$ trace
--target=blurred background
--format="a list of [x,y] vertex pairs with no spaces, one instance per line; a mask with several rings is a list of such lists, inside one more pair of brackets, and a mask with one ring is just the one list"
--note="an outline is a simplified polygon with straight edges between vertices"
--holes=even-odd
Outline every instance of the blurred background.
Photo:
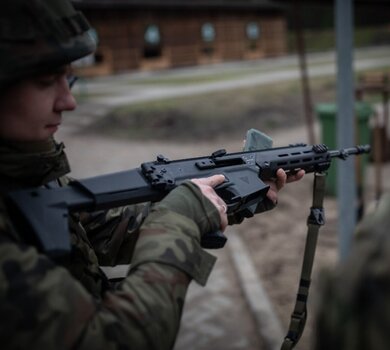
[[[74,63],[74,71],[80,78],[73,89],[79,107],[65,116],[58,139],[65,141],[74,177],[85,177],[137,167],[143,162],[154,160],[159,153],[171,159],[208,155],[223,147],[229,152],[241,151],[247,130],[253,128],[263,131],[273,139],[275,146],[285,146],[292,143],[325,143],[331,148],[338,148],[338,117],[340,85],[340,38],[350,35],[351,51],[352,83],[346,87],[353,101],[350,110],[353,116],[354,143],[369,143],[373,148],[371,155],[360,159],[353,167],[356,180],[356,202],[349,206],[358,219],[375,208],[375,203],[389,187],[385,180],[390,174],[389,162],[390,12],[389,0],[339,1],[201,0],[79,0],[72,3],[86,15],[94,29],[91,33],[98,42],[97,53]],[[242,349],[278,349],[287,330],[296,295],[306,236],[306,222],[312,198],[313,175],[307,175],[302,181],[287,186],[280,194],[278,208],[247,220],[243,224],[229,228],[227,248],[215,252],[219,259],[206,288],[191,285],[175,350]],[[313,279],[308,306],[309,319],[297,349],[309,349],[314,332],[313,321],[316,293],[323,269],[332,267],[340,258],[340,206],[336,164],[328,173],[325,203],[326,225],[321,228],[312,275]],[[344,4],[348,3],[352,21],[336,25]]]

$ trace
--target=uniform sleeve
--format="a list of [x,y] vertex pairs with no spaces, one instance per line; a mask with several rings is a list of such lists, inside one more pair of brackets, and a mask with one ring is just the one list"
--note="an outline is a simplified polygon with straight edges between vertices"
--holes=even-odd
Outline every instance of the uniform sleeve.
[[65,269],[57,265],[31,247],[19,245],[4,239],[0,243],[0,317],[8,322],[0,323],[0,341],[4,349],[19,348],[39,349],[43,348],[70,349],[171,349],[175,341],[187,288],[192,278],[204,284],[215,259],[200,248],[200,235],[209,231],[217,229],[220,225],[218,212],[209,201],[200,194],[200,190],[194,184],[186,184],[171,192],[168,198],[155,207],[142,226],[134,257],[134,263],[129,273],[117,290],[106,292],[99,301],[94,299],[78,281]]
[[79,218],[98,259],[100,266],[114,266],[120,264],[129,264],[139,235],[140,228],[145,218],[149,214],[150,203],[142,203],[118,208],[90,213],[82,213]]
[[[112,266],[126,264],[130,263],[139,234],[140,227],[148,214],[150,209],[150,203],[141,203],[107,210],[101,210],[93,212],[83,212],[78,214],[76,220],[82,224],[83,229],[87,235],[88,239],[94,250],[100,266]],[[59,180],[62,186],[67,185],[75,179],[68,176],[62,176]]]

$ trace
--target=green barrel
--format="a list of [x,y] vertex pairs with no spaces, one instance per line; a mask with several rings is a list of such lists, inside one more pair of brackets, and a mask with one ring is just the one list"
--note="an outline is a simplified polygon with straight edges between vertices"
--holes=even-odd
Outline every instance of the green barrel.
[[[337,148],[337,136],[336,127],[337,123],[336,119],[337,109],[336,105],[331,103],[321,103],[316,106],[316,113],[320,122],[321,130],[321,142],[327,145],[331,149]],[[369,119],[373,113],[374,110],[370,104],[365,102],[357,102],[355,105],[355,114],[357,122],[357,132],[355,144],[370,144],[370,136]],[[331,167],[329,168],[326,183],[326,195],[336,196],[337,180],[337,161],[333,161]],[[358,157],[359,171],[358,177],[360,177],[363,183],[366,169],[369,159],[368,155],[363,155]]]

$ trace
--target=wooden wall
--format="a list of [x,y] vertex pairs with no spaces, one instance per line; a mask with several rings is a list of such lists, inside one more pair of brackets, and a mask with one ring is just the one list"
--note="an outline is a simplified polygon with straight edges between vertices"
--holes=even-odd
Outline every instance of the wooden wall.
[[[84,10],[85,15],[97,32],[99,37],[99,49],[103,60],[100,65],[104,65],[106,73],[108,64],[113,72],[144,69],[155,69],[194,65],[216,62],[261,58],[282,55],[286,53],[286,25],[284,17],[280,14],[263,14],[259,11],[252,13],[234,13],[221,10],[217,11],[186,11],[106,10]],[[160,57],[144,58],[144,30],[149,23],[159,26],[161,37],[161,53]],[[201,28],[204,23],[213,23],[216,35],[213,43],[204,43],[201,34]],[[259,40],[252,41],[247,38],[246,27],[249,22],[256,22],[260,30]]]

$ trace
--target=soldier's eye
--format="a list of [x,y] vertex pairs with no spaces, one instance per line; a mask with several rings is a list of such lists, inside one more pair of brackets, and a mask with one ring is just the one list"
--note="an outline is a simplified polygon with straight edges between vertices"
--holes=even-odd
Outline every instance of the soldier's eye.
[[68,77],[67,75],[67,80],[69,88],[70,89],[72,88],[78,79],[78,77],[74,75],[69,75]]
[[35,81],[38,86],[44,88],[49,87],[55,84],[57,79],[55,75],[49,75],[45,76],[42,76],[37,78]]

